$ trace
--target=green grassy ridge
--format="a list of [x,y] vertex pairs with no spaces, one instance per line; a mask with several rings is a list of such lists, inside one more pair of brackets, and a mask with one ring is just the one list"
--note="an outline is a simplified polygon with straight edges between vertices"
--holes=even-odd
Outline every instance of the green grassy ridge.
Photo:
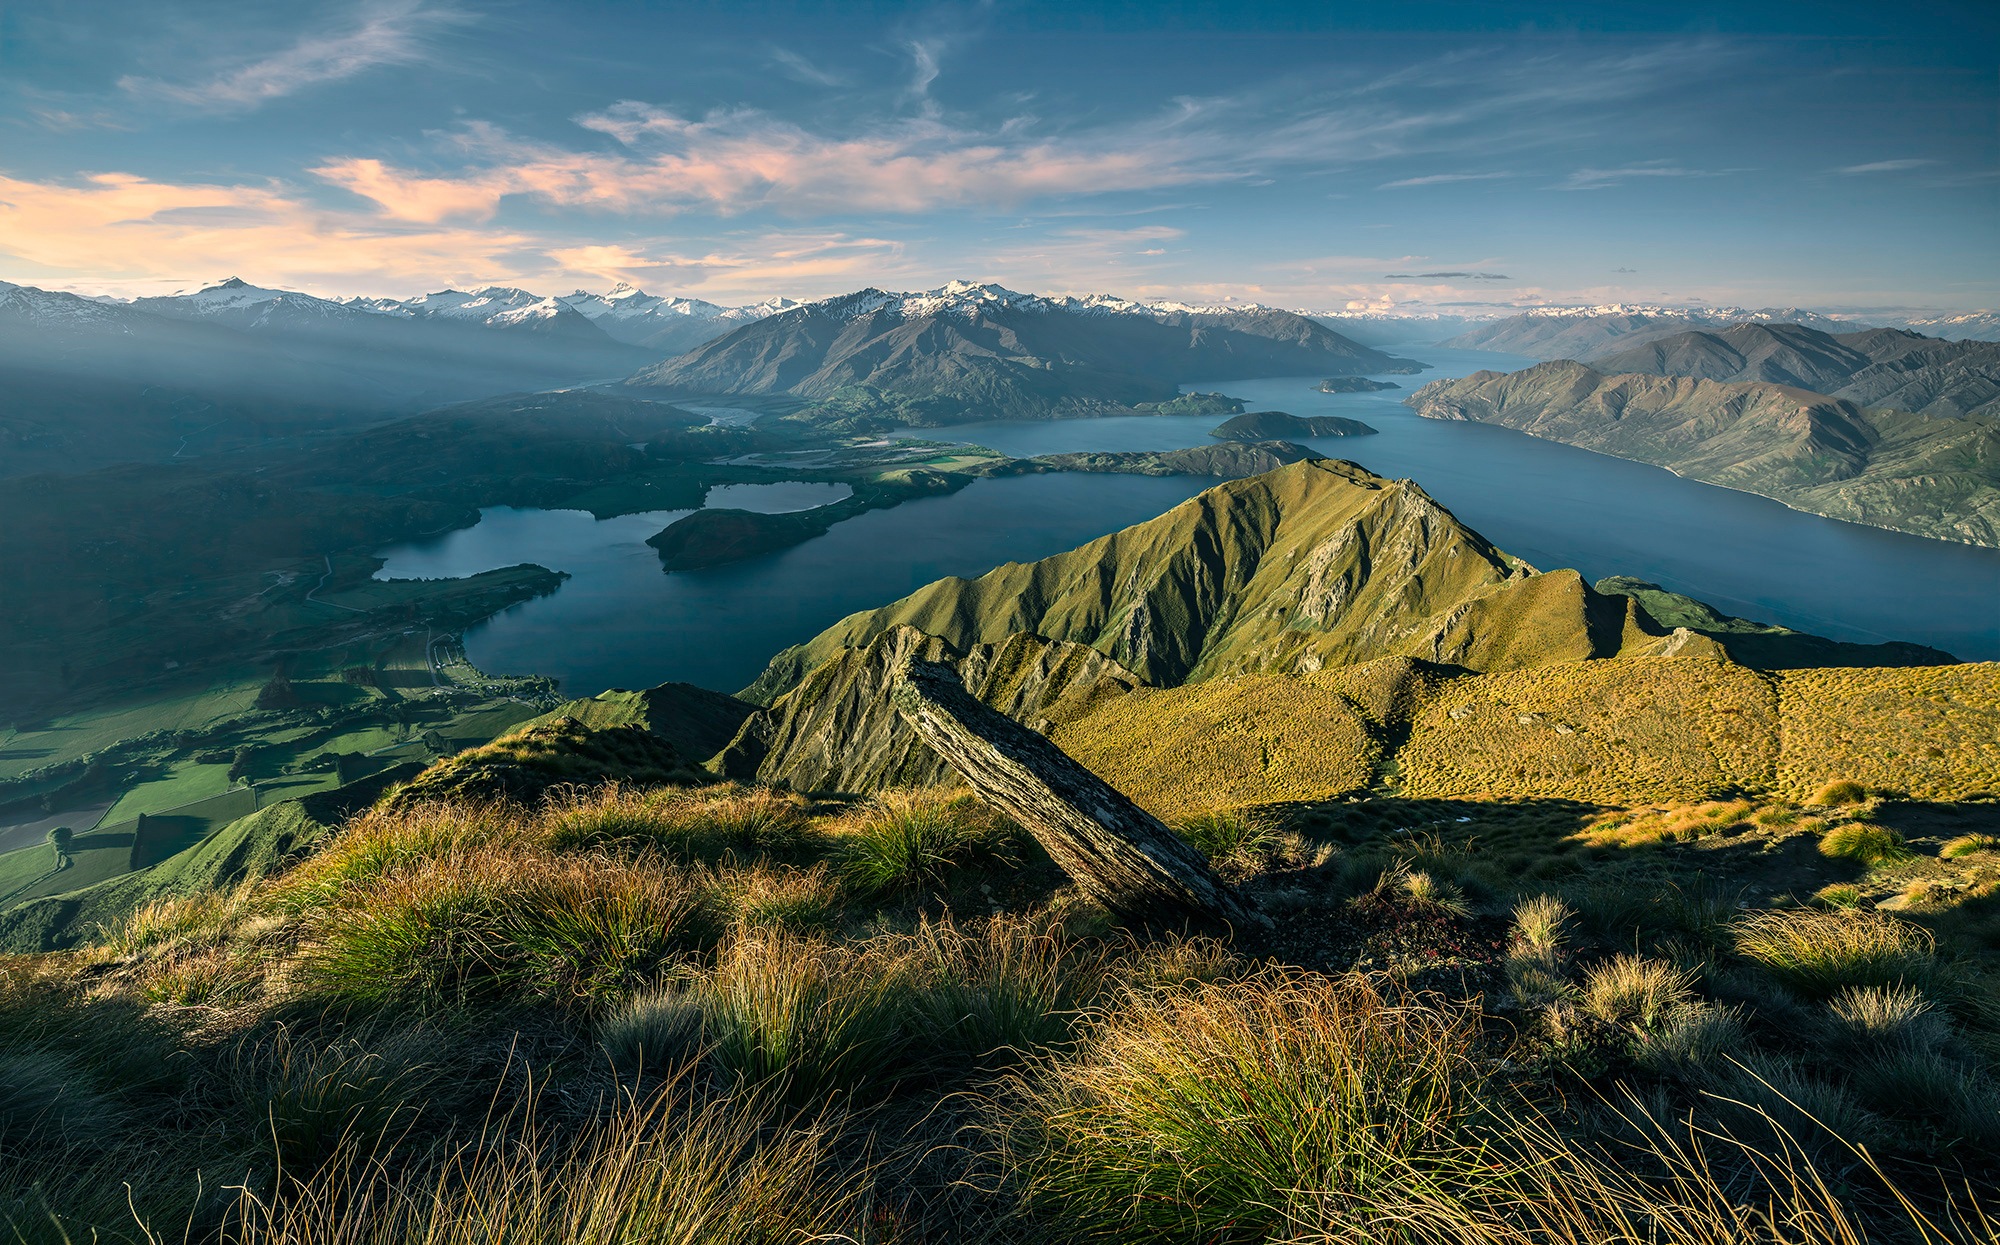
[[1877,667],[1946,664],[1955,659],[1940,650],[1905,642],[1862,644],[1836,641],[1783,627],[1724,615],[1706,603],[1633,577],[1614,576],[1601,579],[1592,587],[1601,594],[1618,594],[1636,599],[1650,617],[1665,628],[1683,628],[1715,640],[1734,662],[1758,668],[1801,668],[1847,666]]
[[[946,578],[883,608],[852,615],[805,643],[777,655],[744,698],[767,704],[826,661],[901,623],[941,637],[960,650],[1025,632],[1091,646],[1156,686],[1230,673],[1307,670],[1403,653],[1428,656],[1434,637],[1454,630],[1453,659],[1481,668],[1538,659],[1531,651],[1500,651],[1504,635],[1467,636],[1460,624],[1462,608],[1484,596],[1503,593],[1486,612],[1516,628],[1532,618],[1563,657],[1602,648],[1588,585],[1575,583],[1546,596],[1515,583],[1530,573],[1463,525],[1410,482],[1388,480],[1338,460],[1313,460],[1214,487],[1159,517],[1033,564],[1008,564],[974,580]],[[1549,620],[1534,617],[1543,606],[1560,612]]]

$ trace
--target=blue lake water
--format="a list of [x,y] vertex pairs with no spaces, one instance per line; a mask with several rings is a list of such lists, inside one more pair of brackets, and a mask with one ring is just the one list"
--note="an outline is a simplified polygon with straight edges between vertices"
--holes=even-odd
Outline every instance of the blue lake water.
[[[1311,439],[1312,447],[1390,476],[1411,478],[1495,544],[1545,569],[1574,566],[1589,578],[1629,573],[1702,598],[1729,612],[1848,640],[1902,639],[1932,644],[1969,659],[2000,660],[2000,552],[1917,538],[1803,514],[1766,499],[1684,480],[1670,473],[1486,425],[1420,419],[1400,403],[1410,389],[1435,378],[1528,366],[1522,357],[1409,344],[1391,351],[1436,365],[1418,377],[1384,377],[1406,388],[1374,394],[1321,395],[1311,377],[1192,384],[1246,399],[1250,408],[1358,417],[1380,430],[1374,437]],[[573,575],[557,594],[511,608],[465,636],[468,657],[490,672],[553,674],[571,695],[677,679],[732,691],[752,680],[770,655],[850,613],[885,603],[945,574],[975,575],[1006,561],[1036,559],[1156,515],[1214,482],[1201,479],[1062,474],[979,481],[955,494],[863,514],[792,550],[732,566],[666,576],[644,540],[685,512],[658,512],[597,522],[584,512],[490,509],[475,527],[384,551],[383,577],[463,575],[529,560]],[[915,433],[932,439],[970,441],[1020,456],[1078,450],[1165,449],[1208,443],[1215,416],[970,424]],[[709,505],[794,510],[836,499],[806,484],[712,489]]]

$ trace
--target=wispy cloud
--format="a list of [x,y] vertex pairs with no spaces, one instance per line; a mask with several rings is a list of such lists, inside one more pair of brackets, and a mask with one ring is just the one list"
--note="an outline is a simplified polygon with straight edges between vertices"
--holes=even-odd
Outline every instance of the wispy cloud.
[[1626,165],[1614,168],[1588,168],[1578,169],[1556,184],[1555,188],[1565,190],[1596,190],[1614,187],[1635,179],[1672,178],[1712,178],[1749,171],[1742,169],[1709,170],[1681,166],[1662,161],[1654,161]]
[[789,77],[806,84],[834,87],[847,85],[847,80],[841,76],[816,65],[801,54],[784,47],[775,45],[770,48],[769,55],[771,62]]
[[308,171],[374,202],[392,216],[417,222],[491,218],[507,196],[524,196],[555,205],[618,212],[668,213],[697,205],[730,214],[767,207],[793,216],[829,212],[918,212],[942,206],[1015,204],[1038,196],[1146,189],[1229,177],[1162,151],[1160,141],[1127,143],[1111,133],[1076,139],[1011,140],[926,119],[898,120],[850,137],[829,137],[759,112],[717,113],[695,120],[629,100],[578,120],[582,126],[617,138],[627,152],[577,151],[519,138],[490,126],[473,124],[454,137],[453,145],[482,161],[468,170],[441,176],[394,168],[375,158],[340,158]]
[[1843,175],[1861,175],[1902,171],[1925,167],[1940,163],[1936,160],[1920,158],[1906,158],[1879,161],[1843,167],[1833,171]]
[[1484,172],[1480,173],[1444,173],[1413,177],[1384,183],[1377,189],[1394,189],[1420,187],[1464,182],[1505,179],[1514,176],[1509,172]]
[[1384,275],[1383,280],[1405,281],[1410,280],[1439,280],[1462,279],[1485,281],[1510,281],[1515,279],[1505,274],[1469,271],[1440,271],[1414,274],[1410,273],[1389,273]]
[[204,78],[181,82],[129,75],[119,80],[119,87],[132,96],[167,101],[204,111],[246,111],[306,89],[346,79],[379,67],[417,63],[428,58],[432,36],[443,29],[468,20],[461,11],[420,0],[376,0],[358,9],[352,21],[340,28],[308,34],[282,50],[254,60],[225,67]]

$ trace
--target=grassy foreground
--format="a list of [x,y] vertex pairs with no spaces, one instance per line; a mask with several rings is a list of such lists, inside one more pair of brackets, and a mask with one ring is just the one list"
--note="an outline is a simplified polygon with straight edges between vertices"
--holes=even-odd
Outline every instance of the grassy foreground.
[[[13,1241],[476,1242],[1076,1241],[1245,1242],[1969,1242],[1994,1240],[2000,1160],[2000,1011],[1993,988],[1995,839],[1968,832],[1938,843],[1862,787],[1836,784],[1810,801],[1602,808],[1564,803],[1381,800],[1197,817],[1181,830],[1278,920],[1270,938],[1137,937],[1078,899],[1020,830],[952,791],[891,792],[857,805],[731,785],[553,790],[536,805],[392,800],[363,812],[288,873],[235,892],[161,901],[79,951],[0,959],[0,1226]],[[1783,894],[1702,873],[1705,844],[1758,836],[1807,844],[1848,890]],[[1954,877],[1956,889],[1894,890],[1911,870]]]

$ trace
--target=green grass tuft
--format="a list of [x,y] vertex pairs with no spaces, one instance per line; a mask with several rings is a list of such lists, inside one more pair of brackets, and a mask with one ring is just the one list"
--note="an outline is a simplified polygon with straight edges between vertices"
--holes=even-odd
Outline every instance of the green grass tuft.
[[1747,916],[1736,925],[1736,951],[1800,994],[1815,998],[1829,998],[1851,987],[1884,987],[1925,984],[1940,975],[1931,934],[1919,927],[1883,914],[1860,910],[1771,910]]
[[1850,859],[1870,867],[1907,862],[1915,857],[1900,834],[1893,830],[1864,822],[1849,822],[1831,829],[1819,841],[1819,852],[1826,857]]

